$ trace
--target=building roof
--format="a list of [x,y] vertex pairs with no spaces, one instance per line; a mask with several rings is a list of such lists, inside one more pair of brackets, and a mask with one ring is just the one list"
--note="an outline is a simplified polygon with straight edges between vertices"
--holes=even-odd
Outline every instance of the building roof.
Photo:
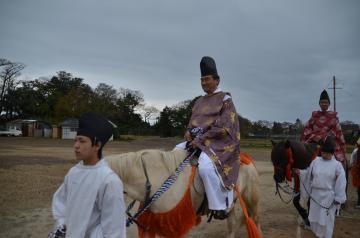
[[63,122],[59,123],[59,126],[63,127],[65,126],[69,127],[78,128],[79,124],[79,120],[76,118],[66,118]]
[[[59,123],[59,126],[63,126],[62,127],[66,126],[76,128],[80,127],[79,126],[79,120],[76,118],[68,118],[63,121],[64,122]],[[108,120],[111,125],[115,128],[117,128],[117,125],[112,122],[113,121]]]

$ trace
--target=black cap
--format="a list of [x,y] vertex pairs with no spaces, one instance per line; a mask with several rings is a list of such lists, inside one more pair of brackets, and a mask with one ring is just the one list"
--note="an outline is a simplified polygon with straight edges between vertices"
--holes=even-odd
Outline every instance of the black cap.
[[328,100],[329,104],[330,103],[330,99],[326,90],[323,90],[320,96],[319,102],[322,100]]
[[79,127],[77,133],[78,136],[85,136],[90,138],[93,142],[98,141],[102,142],[101,143],[101,148],[105,145],[112,135],[113,133],[113,125],[106,119],[94,113],[90,112],[83,114],[79,120]]
[[325,152],[333,154],[335,149],[335,145],[332,137],[330,136],[328,136],[322,146],[321,149],[322,152]]
[[208,56],[204,56],[201,60],[200,65],[201,73],[201,77],[202,77],[206,76],[211,75],[217,78],[219,77],[217,71],[216,67],[216,63],[215,63],[214,59]]

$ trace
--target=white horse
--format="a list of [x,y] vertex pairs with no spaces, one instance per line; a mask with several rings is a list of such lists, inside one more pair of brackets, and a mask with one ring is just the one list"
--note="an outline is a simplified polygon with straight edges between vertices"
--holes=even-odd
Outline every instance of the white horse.
[[[175,170],[188,154],[183,150],[164,151],[158,150],[143,150],[141,151],[107,156],[105,158],[112,170],[118,174],[124,185],[124,190],[129,197],[144,203],[146,194],[146,190],[145,186],[146,180],[144,169],[146,170],[149,179],[152,186],[150,195],[154,194],[162,184]],[[249,164],[241,164],[237,181],[237,185],[248,210],[249,216],[251,216],[260,231],[258,209],[259,201],[259,176],[255,166],[251,163]],[[175,207],[180,201],[188,188],[189,179],[191,172],[191,166],[187,165],[175,182],[151,207],[152,213],[165,213]],[[196,172],[193,183],[190,187],[192,206],[195,211],[199,208],[203,200],[205,191],[200,176]],[[241,207],[235,212],[233,208],[227,219],[228,233],[228,237],[235,237],[235,234],[244,222],[244,215]]]

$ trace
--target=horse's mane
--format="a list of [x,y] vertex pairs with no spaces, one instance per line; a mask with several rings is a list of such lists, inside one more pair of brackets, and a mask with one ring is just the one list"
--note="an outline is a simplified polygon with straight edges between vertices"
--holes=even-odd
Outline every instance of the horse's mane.
[[285,165],[287,162],[288,156],[286,152],[286,147],[291,147],[294,161],[294,167],[297,168],[303,169],[309,166],[313,154],[316,148],[316,147],[313,148],[298,141],[288,140],[279,142],[274,145],[271,158],[274,164],[279,164]]
[[149,174],[156,173],[166,172],[170,174],[174,173],[179,164],[183,161],[186,156],[187,152],[183,150],[178,149],[170,151],[165,151],[153,149],[148,149],[135,152],[130,152],[122,154],[118,154],[110,155],[105,157],[110,167],[122,178],[127,178],[132,177],[143,176],[144,173],[143,166],[144,165]]
[[291,140],[290,145],[293,151],[293,155],[294,159],[295,162],[294,167],[302,169],[306,168],[310,165],[313,154],[314,153],[316,149],[316,144],[314,148],[311,144],[305,144],[298,141],[292,141]]

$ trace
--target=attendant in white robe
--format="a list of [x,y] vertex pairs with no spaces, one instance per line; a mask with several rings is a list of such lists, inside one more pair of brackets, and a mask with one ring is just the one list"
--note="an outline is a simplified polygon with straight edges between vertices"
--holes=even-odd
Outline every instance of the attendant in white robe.
[[56,225],[54,231],[50,233],[49,237],[93,238],[111,237],[112,238],[121,238],[126,237],[125,218],[125,209],[123,193],[123,184],[119,178],[108,166],[106,160],[101,160],[103,147],[112,134],[112,126],[107,120],[92,113],[87,113],[80,118],[79,123],[79,129],[75,139],[74,146],[76,157],[80,162],[71,169],[65,177],[64,182],[55,193],[53,197],[52,210]]
[[356,188],[357,192],[357,203],[355,208],[358,209],[360,209],[360,137],[357,141],[355,146],[356,146],[351,155],[350,164],[350,169],[352,180],[353,186]]
[[312,161],[306,173],[301,173],[301,179],[303,180],[305,187],[305,193],[310,196],[309,220],[311,229],[317,237],[332,238],[335,219],[335,214],[338,209],[340,209],[340,204],[344,203],[346,200],[345,188],[346,184],[345,172],[340,162],[335,159],[334,155],[334,145],[332,137],[328,137],[322,147],[321,156]]

